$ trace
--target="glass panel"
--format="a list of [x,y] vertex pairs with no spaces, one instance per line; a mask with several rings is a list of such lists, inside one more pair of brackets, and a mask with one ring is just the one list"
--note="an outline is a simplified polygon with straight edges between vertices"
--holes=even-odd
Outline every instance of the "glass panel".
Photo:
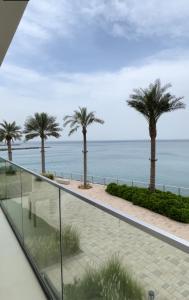
[[8,162],[6,162],[6,168],[5,172],[6,178],[5,177],[6,183],[6,198],[3,202],[4,202],[6,209],[21,237],[23,237],[22,222],[22,204],[21,189],[21,185],[20,168],[17,167]]
[[185,188],[181,187],[180,190],[180,194],[183,196],[189,196],[189,188]]
[[93,182],[97,184],[104,184],[103,178],[97,176],[93,176]]
[[72,176],[73,180],[80,181],[82,181],[83,177],[81,174],[73,174]]
[[59,202],[59,189],[43,180],[24,171],[21,174],[23,190],[23,195],[22,199],[23,207],[23,218],[24,242],[39,272],[54,294],[61,300],[62,294],[61,267],[60,234]]
[[168,191],[178,195],[182,194],[181,193],[181,192],[180,188],[173,186],[167,186],[169,185],[165,186],[165,191]]
[[[117,179],[110,177],[112,178],[108,177],[106,179],[106,184],[115,183],[117,183]],[[120,180],[120,182],[121,182],[121,181]],[[124,183],[125,183],[125,182],[124,181]]]
[[93,206],[66,192],[61,191],[62,225],[63,268],[64,296],[66,300],[89,300],[93,299],[112,300],[145,300],[149,299],[162,300],[169,300],[188,299],[189,295],[189,256],[180,250],[132,226]]
[[[85,202],[78,197],[59,189],[46,181],[15,166],[0,159],[0,198],[17,229],[24,239],[24,244],[42,278],[50,288],[56,299],[62,299],[62,286],[64,282],[64,300],[145,300],[149,299],[162,300],[189,299],[189,256],[184,252],[122,221],[108,213]],[[61,219],[60,221],[59,200],[61,194]],[[61,269],[63,269],[63,283],[61,279]]]
[[4,160],[0,158],[0,200],[4,200],[6,197],[6,185],[5,170],[6,167],[5,162]]

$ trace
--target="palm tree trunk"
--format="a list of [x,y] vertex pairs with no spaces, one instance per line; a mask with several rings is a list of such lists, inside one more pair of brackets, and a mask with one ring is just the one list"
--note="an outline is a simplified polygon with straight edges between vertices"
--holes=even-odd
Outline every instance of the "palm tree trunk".
[[83,158],[84,170],[83,168],[84,174],[84,188],[88,187],[87,186],[87,139],[86,137],[87,131],[84,127],[83,132]]
[[46,172],[45,167],[45,151],[44,142],[44,138],[41,138],[41,159],[42,173],[45,173]]
[[150,169],[150,183],[149,188],[151,192],[153,192],[155,191],[156,183],[156,125],[152,124],[149,129],[150,133],[151,141],[151,148]]
[[151,157],[150,161],[151,159],[150,175],[150,185],[149,187],[150,191],[154,192],[155,190],[155,186],[156,170],[156,138],[151,138]]
[[8,153],[8,157],[9,161],[12,161],[12,151],[11,140],[7,140]]

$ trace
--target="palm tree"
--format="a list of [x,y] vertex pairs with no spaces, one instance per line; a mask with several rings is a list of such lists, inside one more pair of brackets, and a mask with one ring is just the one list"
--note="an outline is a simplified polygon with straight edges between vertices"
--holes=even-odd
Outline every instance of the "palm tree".
[[25,129],[24,128],[25,137],[27,141],[33,139],[37,137],[40,137],[41,141],[41,157],[42,173],[45,173],[45,141],[48,137],[53,136],[51,137],[59,138],[60,136],[59,131],[60,133],[61,129],[56,121],[56,117],[48,115],[48,114],[43,112],[41,113],[35,113],[34,116],[29,116],[24,125]]
[[0,123],[0,140],[1,142],[4,141],[6,142],[8,149],[8,157],[11,162],[12,160],[12,142],[18,140],[20,140],[22,135],[21,128],[20,126],[16,125],[16,122],[9,123],[5,121],[2,122],[4,123]]
[[103,124],[105,122],[97,117],[96,119],[95,112],[88,112],[86,107],[81,108],[80,106],[79,109],[80,110],[75,110],[73,115],[68,115],[64,117],[64,127],[68,125],[70,125],[70,129],[69,136],[75,132],[81,127],[83,136],[83,151],[84,177],[84,188],[87,188],[87,141],[87,127],[92,124],[95,123]]
[[161,82],[158,78],[153,84],[150,84],[148,88],[144,89],[140,88],[138,89],[134,89],[134,93],[130,95],[130,99],[127,101],[128,105],[134,108],[144,116],[148,123],[149,127],[149,133],[151,141],[151,155],[150,162],[151,160],[150,177],[150,182],[149,187],[150,191],[155,192],[156,163],[156,146],[157,126],[157,122],[161,115],[165,113],[174,111],[175,110],[185,108],[185,104],[180,101],[184,98],[182,97],[177,98],[166,91],[171,87],[171,84],[166,84],[165,86],[161,86]]

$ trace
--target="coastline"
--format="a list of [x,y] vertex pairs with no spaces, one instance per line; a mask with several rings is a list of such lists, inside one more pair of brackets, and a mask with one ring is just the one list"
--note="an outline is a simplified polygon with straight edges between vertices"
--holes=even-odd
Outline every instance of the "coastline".
[[[148,142],[123,142],[88,142],[88,167],[89,181],[94,176],[94,182],[101,183],[101,179],[108,177],[122,181],[128,181],[130,185],[132,181],[139,182],[140,186],[144,183],[148,183],[149,179],[149,154],[150,148]],[[162,141],[157,144],[157,175],[156,182],[162,190],[164,185],[173,187],[172,192],[178,193],[178,188],[189,188],[189,170],[186,161],[189,161],[189,141],[175,142]],[[51,147],[46,150],[46,169],[50,172],[55,172],[61,175],[69,176],[70,173],[75,174],[83,174],[82,142],[71,141],[67,142],[57,141],[50,141],[45,145]],[[14,143],[13,148],[27,148],[27,150],[17,151],[13,151],[13,161],[18,164],[27,168],[40,172],[40,148],[28,149],[29,148],[40,147],[39,142],[29,143],[17,146]],[[7,151],[2,151],[1,156],[7,159]],[[80,179],[77,175],[74,179]]]
[[[39,149],[42,147],[38,146],[35,146],[31,147],[23,147],[17,148],[19,147],[15,148],[12,148],[12,151],[19,150],[28,150]],[[7,148],[0,148],[0,151],[8,151]],[[45,148],[50,148],[50,146],[45,146]]]

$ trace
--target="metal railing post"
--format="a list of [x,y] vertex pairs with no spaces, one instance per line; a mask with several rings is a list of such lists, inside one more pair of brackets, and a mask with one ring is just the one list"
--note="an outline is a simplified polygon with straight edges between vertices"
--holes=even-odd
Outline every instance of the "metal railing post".
[[148,290],[148,300],[154,300],[155,299],[155,295],[154,291],[150,290],[149,292]]
[[63,295],[63,248],[62,231],[62,216],[61,199],[61,191],[59,188],[59,198],[58,202],[59,210],[59,225],[60,231],[59,235],[60,247],[60,261],[61,267],[60,265],[61,277],[61,296],[62,300],[63,300],[64,296]]
[[[136,184],[134,180],[119,179],[117,176],[117,178],[113,177],[102,177],[98,176],[96,177],[100,179],[96,181],[96,182],[100,183],[98,184],[106,185],[108,184],[108,180],[109,178],[110,182],[114,182],[118,184],[121,184],[121,182],[133,187],[136,185],[138,187],[144,186],[147,188],[148,188],[148,184],[146,182],[136,181]],[[189,196],[189,188],[184,188],[176,186],[167,186],[169,187],[168,189],[166,185],[161,184],[157,184],[157,187],[162,187],[162,189],[160,188],[163,192],[165,192],[169,190],[173,190],[173,194],[174,193],[180,196],[182,195],[182,189],[184,189],[184,193],[183,196]],[[70,175],[70,179],[73,180],[76,178],[75,180],[80,181],[84,180],[83,179],[83,175],[76,173],[74,177],[74,173],[68,173],[66,176],[69,177]],[[56,175],[54,176],[59,176],[65,179],[65,174],[61,172],[60,173],[54,172],[52,173]],[[87,179],[89,183],[89,181],[88,178],[91,178],[91,183],[95,183],[95,176],[91,175],[90,174]],[[80,180],[79,178],[80,176]]]

